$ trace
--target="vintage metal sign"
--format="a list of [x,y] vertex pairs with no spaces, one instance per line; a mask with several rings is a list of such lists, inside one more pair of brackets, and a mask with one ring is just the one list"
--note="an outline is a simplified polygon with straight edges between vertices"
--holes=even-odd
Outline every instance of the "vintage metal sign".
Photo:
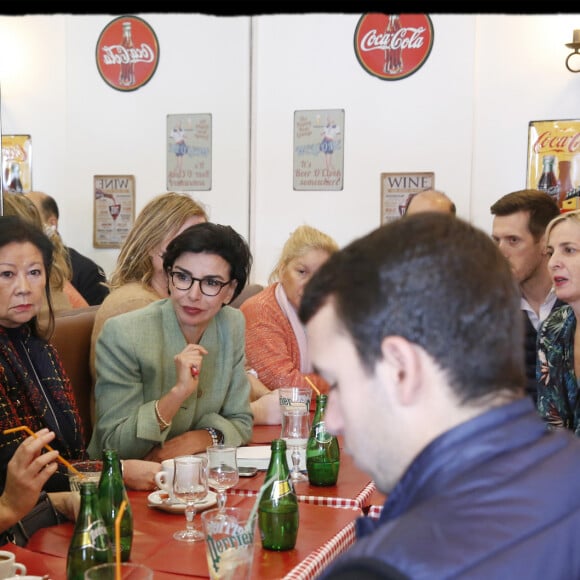
[[354,38],[355,53],[362,67],[370,74],[384,80],[399,80],[414,74],[426,61],[432,49],[434,37],[433,25],[429,16],[425,14],[394,14],[368,13],[361,17],[356,28]]
[[157,68],[159,57],[159,46],[155,33],[148,23],[136,16],[121,16],[109,23],[102,31],[97,42],[96,51],[96,59],[99,72],[104,81],[113,88],[122,91],[133,91],[143,86],[151,79]]

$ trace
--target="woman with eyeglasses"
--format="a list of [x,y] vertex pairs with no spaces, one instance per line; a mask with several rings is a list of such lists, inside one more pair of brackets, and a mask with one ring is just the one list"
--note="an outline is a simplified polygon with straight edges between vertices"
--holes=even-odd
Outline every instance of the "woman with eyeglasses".
[[106,322],[96,344],[96,423],[89,447],[90,456],[98,458],[105,447],[115,447],[122,458],[139,458],[160,461],[180,455],[202,452],[210,445],[222,442],[231,447],[247,443],[251,437],[253,421],[249,400],[249,384],[245,370],[245,321],[242,312],[227,305],[245,288],[253,259],[246,241],[230,227],[206,222],[189,227],[170,242],[163,256],[163,264],[169,296],[140,309],[113,317]]

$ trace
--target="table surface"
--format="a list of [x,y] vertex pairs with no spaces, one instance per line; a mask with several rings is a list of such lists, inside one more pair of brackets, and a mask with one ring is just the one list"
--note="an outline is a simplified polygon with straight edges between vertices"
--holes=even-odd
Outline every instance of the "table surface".
[[[308,482],[296,484],[300,519],[297,543],[293,550],[278,552],[263,550],[257,536],[252,578],[296,580],[315,577],[319,571],[354,542],[354,520],[382,498],[369,476],[356,467],[352,458],[342,450],[342,440],[341,445],[341,463],[337,485],[328,487],[311,486]],[[181,513],[170,513],[148,506],[148,492],[128,491],[134,518],[134,536],[131,560],[145,564],[155,569],[155,580],[168,580],[182,578],[209,578],[205,552],[205,542],[183,543],[172,538],[174,532],[185,527],[185,516]],[[60,525],[40,530],[34,534],[26,548],[9,545],[6,549],[13,551],[17,560],[27,566],[29,575],[47,575],[54,580],[66,578],[66,557],[73,529],[72,522]],[[252,478],[242,478],[228,496],[227,505],[249,507],[253,505],[266,473],[262,471]],[[255,426],[251,445],[265,445],[280,436],[280,426]],[[200,516],[196,515],[196,524],[201,527]]]
[[[134,518],[134,536],[131,560],[148,565],[155,571],[155,579],[204,578],[209,577],[205,552],[205,542],[183,543],[172,538],[174,532],[185,527],[185,518],[183,513],[170,513],[148,506],[147,492],[130,491],[129,496]],[[299,533],[295,548],[284,552],[274,552],[263,549],[257,537],[252,578],[266,579],[306,577],[293,575],[292,570],[312,558],[313,553],[326,545],[326,562],[318,561],[318,567],[331,560],[354,540],[353,522],[360,515],[360,511],[352,509],[339,509],[303,503],[299,505]],[[53,580],[66,578],[66,557],[73,530],[72,522],[42,529],[34,534],[26,549],[10,545],[6,548],[14,552],[17,560],[27,566],[28,574],[39,575],[49,574]],[[228,497],[227,506],[252,507],[255,497]],[[200,526],[200,517],[198,513],[195,522]]]

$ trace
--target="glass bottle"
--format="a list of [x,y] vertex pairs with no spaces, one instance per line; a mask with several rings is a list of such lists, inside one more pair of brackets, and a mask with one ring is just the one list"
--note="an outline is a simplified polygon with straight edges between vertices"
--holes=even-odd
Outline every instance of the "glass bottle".
[[133,538],[133,521],[132,512],[122,474],[121,464],[116,449],[104,449],[103,454],[103,466],[98,487],[99,508],[112,543],[115,544],[115,521],[123,499],[127,502],[120,524],[120,542],[121,560],[124,562],[129,561]]
[[562,206],[563,201],[569,196],[570,192],[573,192],[574,188],[572,181],[571,168],[571,160],[559,160],[559,172],[558,176],[559,186],[560,191],[559,194],[559,198],[560,206]]
[[403,69],[402,50],[400,46],[400,39],[397,38],[397,32],[401,29],[400,18],[400,14],[390,14],[388,17],[388,22],[385,31],[385,35],[387,38],[387,44],[384,50],[385,54],[384,65],[384,73],[391,74],[395,74],[400,73]]
[[98,506],[97,483],[89,481],[80,481],[80,508],[67,554],[67,580],[84,580],[84,574],[86,570],[98,564],[113,562],[113,551],[106,527]]
[[297,537],[299,520],[298,503],[291,479],[286,456],[286,442],[281,439],[274,439],[271,444],[271,457],[265,480],[267,484],[260,499],[258,511],[258,522],[263,548],[278,551],[294,549]]
[[547,192],[558,204],[559,200],[559,184],[554,170],[555,160],[555,155],[545,155],[542,160],[543,166],[543,170],[538,183],[538,189]]
[[329,433],[325,425],[325,413],[328,395],[324,394],[319,394],[316,399],[316,410],[306,450],[306,465],[310,484],[317,486],[331,486],[336,484],[338,476],[340,464],[340,450],[337,438]]
[[119,79],[119,85],[124,86],[132,86],[135,82],[133,54],[132,26],[130,21],[123,22],[123,35],[121,45],[124,49],[121,53],[121,61]]

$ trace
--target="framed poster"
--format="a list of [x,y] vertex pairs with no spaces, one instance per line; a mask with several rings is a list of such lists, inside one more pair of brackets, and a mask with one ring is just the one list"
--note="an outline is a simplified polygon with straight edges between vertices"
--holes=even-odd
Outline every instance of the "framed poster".
[[120,248],[133,224],[135,211],[135,178],[131,175],[94,175],[94,211],[93,244],[94,248]]
[[413,196],[418,192],[435,188],[435,174],[432,172],[420,172],[418,173],[381,173],[381,225],[395,220],[405,214],[409,203]]
[[212,114],[183,114],[181,115],[167,115],[166,139],[167,143],[167,189],[175,191],[211,190],[212,180]]
[[3,191],[21,192],[26,193],[32,191],[31,162],[31,135],[2,135],[2,181]]
[[339,108],[334,110],[308,110],[294,111],[294,133],[293,180],[294,190],[343,190],[344,154],[344,110]]
[[561,209],[566,211],[580,207],[578,203],[580,192],[580,120],[547,120],[545,121],[530,121],[528,132],[528,150],[526,187],[544,190],[557,201]]

